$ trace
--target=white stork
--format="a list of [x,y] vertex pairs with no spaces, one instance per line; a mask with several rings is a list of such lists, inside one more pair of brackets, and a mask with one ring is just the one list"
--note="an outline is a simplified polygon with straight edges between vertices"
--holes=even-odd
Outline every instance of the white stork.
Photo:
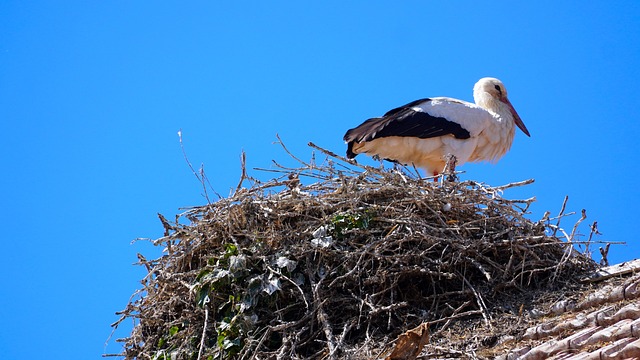
[[475,104],[447,97],[426,98],[414,101],[389,111],[381,117],[368,119],[357,127],[347,131],[343,139],[348,144],[347,157],[352,159],[358,154],[362,153],[423,168],[430,174],[436,175],[444,170],[448,155],[454,155],[458,164],[481,161],[497,161],[509,150],[512,144],[516,125],[529,137],[529,132],[507,97],[507,92],[502,82],[495,78],[481,78],[475,85],[473,93]]

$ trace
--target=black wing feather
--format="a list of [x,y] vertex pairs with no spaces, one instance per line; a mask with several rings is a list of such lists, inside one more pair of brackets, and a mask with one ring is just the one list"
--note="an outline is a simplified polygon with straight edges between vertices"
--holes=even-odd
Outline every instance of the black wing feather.
[[384,117],[390,117],[404,110],[409,110],[413,107],[418,105],[421,103],[432,100],[429,98],[424,98],[422,99],[416,100],[404,105],[390,110],[386,112],[383,116]]
[[466,139],[470,137],[470,133],[459,124],[448,120],[442,117],[433,116],[425,112],[412,110],[413,107],[430,99],[427,98],[414,101],[402,106],[388,111],[383,117],[377,118],[372,118],[367,120],[357,127],[347,131],[343,139],[348,143],[347,154],[347,158],[353,158],[356,154],[352,152],[353,142],[370,141],[377,138],[393,136],[427,138],[442,136],[450,134],[459,139]]
[[403,118],[391,121],[382,128],[376,132],[376,135],[366,140],[371,140],[376,138],[392,136],[402,136],[423,138],[429,138],[447,135],[451,134],[460,139],[466,139],[470,137],[470,133],[459,124],[440,117],[436,117],[424,112],[414,111],[412,113],[404,114]]

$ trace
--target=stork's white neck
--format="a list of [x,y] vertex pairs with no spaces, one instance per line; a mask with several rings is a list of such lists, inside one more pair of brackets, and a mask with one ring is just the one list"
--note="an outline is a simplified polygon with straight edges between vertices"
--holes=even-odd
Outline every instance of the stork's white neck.
[[487,92],[482,90],[474,91],[474,100],[477,105],[481,107],[491,111],[491,112],[498,113],[501,104],[504,105],[503,103]]
[[487,110],[493,115],[493,119],[485,130],[480,135],[482,143],[491,145],[479,146],[471,161],[477,161],[476,159],[484,160],[491,159],[493,162],[503,156],[511,147],[515,133],[514,120],[509,106],[494,96],[485,91],[474,91],[474,99],[477,105]]

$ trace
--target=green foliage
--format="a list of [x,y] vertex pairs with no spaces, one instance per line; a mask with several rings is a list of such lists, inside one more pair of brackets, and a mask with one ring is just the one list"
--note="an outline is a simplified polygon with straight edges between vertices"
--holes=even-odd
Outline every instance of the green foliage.
[[223,247],[225,247],[225,251],[224,258],[227,259],[231,256],[235,256],[238,255],[238,249],[236,245],[234,244],[228,243]]
[[350,230],[355,229],[367,229],[371,220],[373,219],[374,214],[372,210],[368,209],[365,209],[361,212],[346,212],[340,213],[334,216],[331,221],[334,229],[335,235],[338,239],[344,238],[345,234]]
[[204,307],[210,300],[209,296],[211,289],[210,285],[209,284],[205,284],[197,288],[196,295],[196,300],[197,304],[200,308],[204,308]]
[[235,320],[237,319],[237,315],[232,318],[226,317],[218,323],[216,330],[218,334],[217,341],[218,346],[229,355],[236,355],[241,349],[241,341],[245,334],[243,330]]
[[175,325],[173,326],[169,329],[169,333],[171,337],[172,336],[176,335],[179,331],[179,327]]
[[[262,274],[267,266],[261,263],[251,264],[246,264],[246,257],[235,244],[227,243],[222,246],[219,255],[207,259],[207,266],[199,272],[193,285],[196,294],[195,299],[198,306],[203,309],[207,308],[214,317],[216,336],[213,340],[225,357],[236,355],[241,351],[247,334],[251,329],[251,322],[246,320],[245,310],[257,302],[258,297],[265,294],[264,289],[268,281],[263,278]],[[180,329],[171,327],[170,333],[175,334]]]

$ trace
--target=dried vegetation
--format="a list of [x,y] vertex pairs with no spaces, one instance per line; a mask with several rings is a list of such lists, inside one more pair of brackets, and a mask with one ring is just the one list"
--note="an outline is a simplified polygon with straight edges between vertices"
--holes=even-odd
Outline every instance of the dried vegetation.
[[140,255],[140,263],[149,269],[142,286],[121,314],[119,322],[132,317],[136,326],[127,338],[117,340],[124,343],[123,356],[129,359],[306,359],[378,358],[414,359],[425,345],[423,356],[460,357],[488,344],[453,341],[450,331],[469,320],[477,332],[491,333],[497,314],[509,314],[516,322],[537,290],[560,288],[595,266],[594,261],[573,248],[576,230],[564,232],[558,223],[565,210],[556,218],[532,221],[524,217],[532,200],[507,200],[501,194],[508,187],[526,185],[529,181],[494,188],[474,181],[436,183],[431,179],[422,179],[410,168],[388,170],[349,163],[343,158],[310,144],[326,158],[322,161],[300,162],[300,168],[287,168],[276,164],[276,178],[267,182],[255,181],[244,172],[235,194],[189,210],[170,221],[161,216],[166,235],[153,243],[164,248],[164,256],[150,261]]

